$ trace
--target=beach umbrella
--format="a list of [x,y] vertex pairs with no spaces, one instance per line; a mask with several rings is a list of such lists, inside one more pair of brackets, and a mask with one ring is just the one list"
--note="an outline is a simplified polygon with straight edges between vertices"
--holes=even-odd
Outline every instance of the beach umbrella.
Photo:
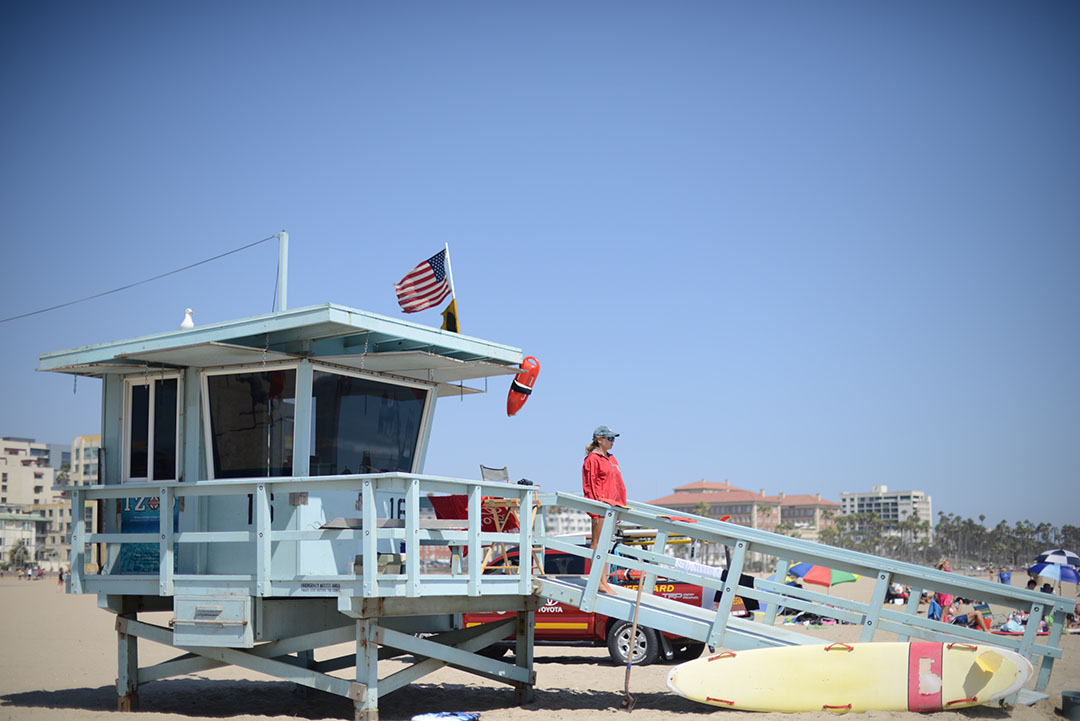
[[1040,554],[1035,559],[1036,563],[1043,563],[1059,565],[1068,565],[1076,567],[1080,567],[1080,556],[1073,552],[1062,549],[1054,549]]
[[858,581],[859,576],[848,572],[828,568],[823,566],[801,562],[793,565],[787,570],[789,574],[802,578],[804,582],[829,587],[842,583]]
[[1028,571],[1042,577],[1058,581],[1059,585],[1063,582],[1080,583],[1080,572],[1074,566],[1050,563],[1038,563],[1029,568]]

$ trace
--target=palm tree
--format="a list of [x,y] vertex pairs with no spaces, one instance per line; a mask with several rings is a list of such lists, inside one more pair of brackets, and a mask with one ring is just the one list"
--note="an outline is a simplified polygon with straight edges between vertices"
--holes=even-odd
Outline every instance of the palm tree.
[[1061,547],[1073,550],[1080,550],[1080,527],[1067,524],[1062,526],[1061,533]]
[[795,538],[801,538],[801,533],[796,528],[794,524],[790,522],[782,522],[776,526],[774,532],[781,535],[789,536]]
[[9,559],[11,567],[20,568],[26,566],[29,560],[29,550],[23,540],[19,539],[9,552]]

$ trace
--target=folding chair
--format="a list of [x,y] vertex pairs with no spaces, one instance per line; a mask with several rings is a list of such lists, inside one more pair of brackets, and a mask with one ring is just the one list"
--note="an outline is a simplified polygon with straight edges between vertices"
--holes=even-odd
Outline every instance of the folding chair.
[[979,614],[982,616],[984,623],[986,629],[992,629],[993,615],[989,604],[984,602],[972,604],[974,612]]
[[[519,499],[482,497],[481,524],[485,531],[490,525],[495,533],[510,533],[520,529],[520,503]],[[507,573],[517,570],[517,566],[512,565],[508,556],[505,542],[498,541],[489,546],[481,563],[482,571],[489,568],[501,570]],[[510,483],[508,467],[494,468],[480,464],[481,480]],[[531,551],[535,571],[543,575],[543,564],[535,546]],[[493,565],[490,564],[497,546],[501,552],[501,563]],[[539,506],[534,502],[529,518],[529,523],[533,525]],[[519,559],[523,551],[519,548]]]
[[481,479],[485,481],[500,482],[504,482],[509,483],[509,478],[508,467],[496,468],[488,467],[480,464],[481,475]]

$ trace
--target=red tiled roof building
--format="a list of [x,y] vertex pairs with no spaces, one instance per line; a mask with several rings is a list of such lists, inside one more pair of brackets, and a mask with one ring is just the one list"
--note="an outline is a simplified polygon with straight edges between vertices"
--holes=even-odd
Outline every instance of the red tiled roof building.
[[815,540],[820,529],[831,524],[831,517],[839,513],[840,504],[820,498],[820,494],[811,495],[807,494],[787,495],[782,492],[775,496],[765,495],[763,488],[759,493],[736,487],[726,480],[722,484],[703,480],[675,487],[671,494],[650,501],[648,503],[677,511],[718,518],[730,515],[730,522],[774,533],[780,525],[799,532],[800,536],[808,540]]

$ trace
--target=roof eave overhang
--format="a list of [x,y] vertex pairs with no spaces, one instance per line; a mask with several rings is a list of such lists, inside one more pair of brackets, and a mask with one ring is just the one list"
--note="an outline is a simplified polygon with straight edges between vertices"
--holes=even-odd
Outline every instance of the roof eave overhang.
[[209,344],[231,345],[274,350],[286,347],[292,352],[316,342],[338,338],[356,351],[417,350],[467,361],[480,361],[509,366],[520,364],[523,355],[520,349],[407,321],[331,304],[320,305],[137,338],[40,355],[39,370],[97,377],[110,373],[124,373],[183,366],[165,362],[157,363],[139,358],[168,358],[169,352]]

